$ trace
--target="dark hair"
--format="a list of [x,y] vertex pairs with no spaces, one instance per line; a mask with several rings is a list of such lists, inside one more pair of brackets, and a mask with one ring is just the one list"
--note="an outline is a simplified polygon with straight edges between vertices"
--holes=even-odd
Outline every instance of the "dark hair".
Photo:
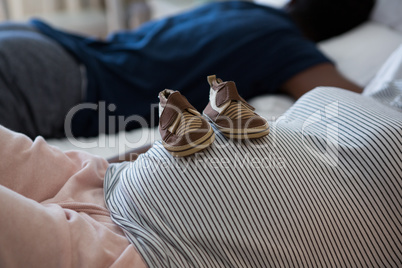
[[287,9],[291,15],[302,28],[306,35],[315,41],[320,41],[343,33],[357,26],[368,19],[376,0],[293,0],[287,5]]

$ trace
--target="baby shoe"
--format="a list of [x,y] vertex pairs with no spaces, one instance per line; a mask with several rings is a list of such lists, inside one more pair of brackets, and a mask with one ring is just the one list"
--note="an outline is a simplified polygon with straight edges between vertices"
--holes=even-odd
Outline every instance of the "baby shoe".
[[159,129],[162,139],[163,146],[174,156],[179,157],[188,156],[208,147],[215,140],[215,134],[211,126],[180,92],[166,89],[159,93],[159,97],[160,101],[159,106],[159,114],[160,118],[159,125]]
[[226,137],[234,139],[250,139],[263,137],[269,133],[269,126],[266,120],[254,112],[255,109],[242,98],[238,93],[235,83],[232,81],[225,82],[213,75],[207,77],[210,88],[209,102],[203,112],[204,116],[215,125]]

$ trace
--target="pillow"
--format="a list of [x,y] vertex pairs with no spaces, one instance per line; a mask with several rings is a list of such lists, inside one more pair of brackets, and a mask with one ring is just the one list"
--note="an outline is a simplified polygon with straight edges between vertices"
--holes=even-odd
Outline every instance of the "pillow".
[[393,30],[388,27],[376,22],[368,21],[356,28],[344,34],[319,43],[318,46],[328,57],[334,61],[337,66],[339,71],[346,77],[357,84],[363,87],[367,85],[390,55],[402,42],[402,34]]
[[258,4],[271,6],[275,7],[280,8],[287,4],[290,0],[254,0],[253,2],[257,3]]
[[371,20],[388,26],[402,34],[402,0],[377,0],[376,4],[373,11],[371,15]]
[[366,95],[371,95],[382,89],[383,86],[390,82],[398,80],[402,81],[402,45],[400,45],[398,49],[394,51],[367,87],[364,89],[363,94]]

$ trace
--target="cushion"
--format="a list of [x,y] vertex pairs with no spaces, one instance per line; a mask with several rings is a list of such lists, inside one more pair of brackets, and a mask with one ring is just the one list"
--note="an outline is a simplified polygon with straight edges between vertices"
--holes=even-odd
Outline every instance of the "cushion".
[[390,55],[402,42],[402,34],[376,22],[369,21],[346,33],[319,43],[319,48],[330,58],[334,61],[341,73],[354,82],[361,86],[366,86]]
[[386,25],[402,34],[402,0],[377,0],[376,5],[371,16],[371,20],[382,24]]

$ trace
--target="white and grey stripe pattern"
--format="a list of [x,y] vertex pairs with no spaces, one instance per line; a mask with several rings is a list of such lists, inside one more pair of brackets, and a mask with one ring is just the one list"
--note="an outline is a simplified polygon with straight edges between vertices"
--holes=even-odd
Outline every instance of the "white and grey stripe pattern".
[[372,97],[373,97],[388,105],[397,109],[402,112],[402,94],[398,94],[398,93],[402,87],[402,80],[395,80],[390,82],[383,85],[384,88],[373,94],[372,93]]
[[216,133],[216,140],[212,146],[197,155],[180,159],[172,158],[159,142],[135,162],[112,165],[106,174],[105,183],[106,202],[114,221],[121,226],[149,267],[254,267],[285,266],[298,267],[402,267],[402,137],[402,118],[401,113],[382,104],[372,98],[333,88],[319,88],[305,95],[281,118],[271,124],[271,132],[267,137],[244,143],[229,142],[223,135]]

